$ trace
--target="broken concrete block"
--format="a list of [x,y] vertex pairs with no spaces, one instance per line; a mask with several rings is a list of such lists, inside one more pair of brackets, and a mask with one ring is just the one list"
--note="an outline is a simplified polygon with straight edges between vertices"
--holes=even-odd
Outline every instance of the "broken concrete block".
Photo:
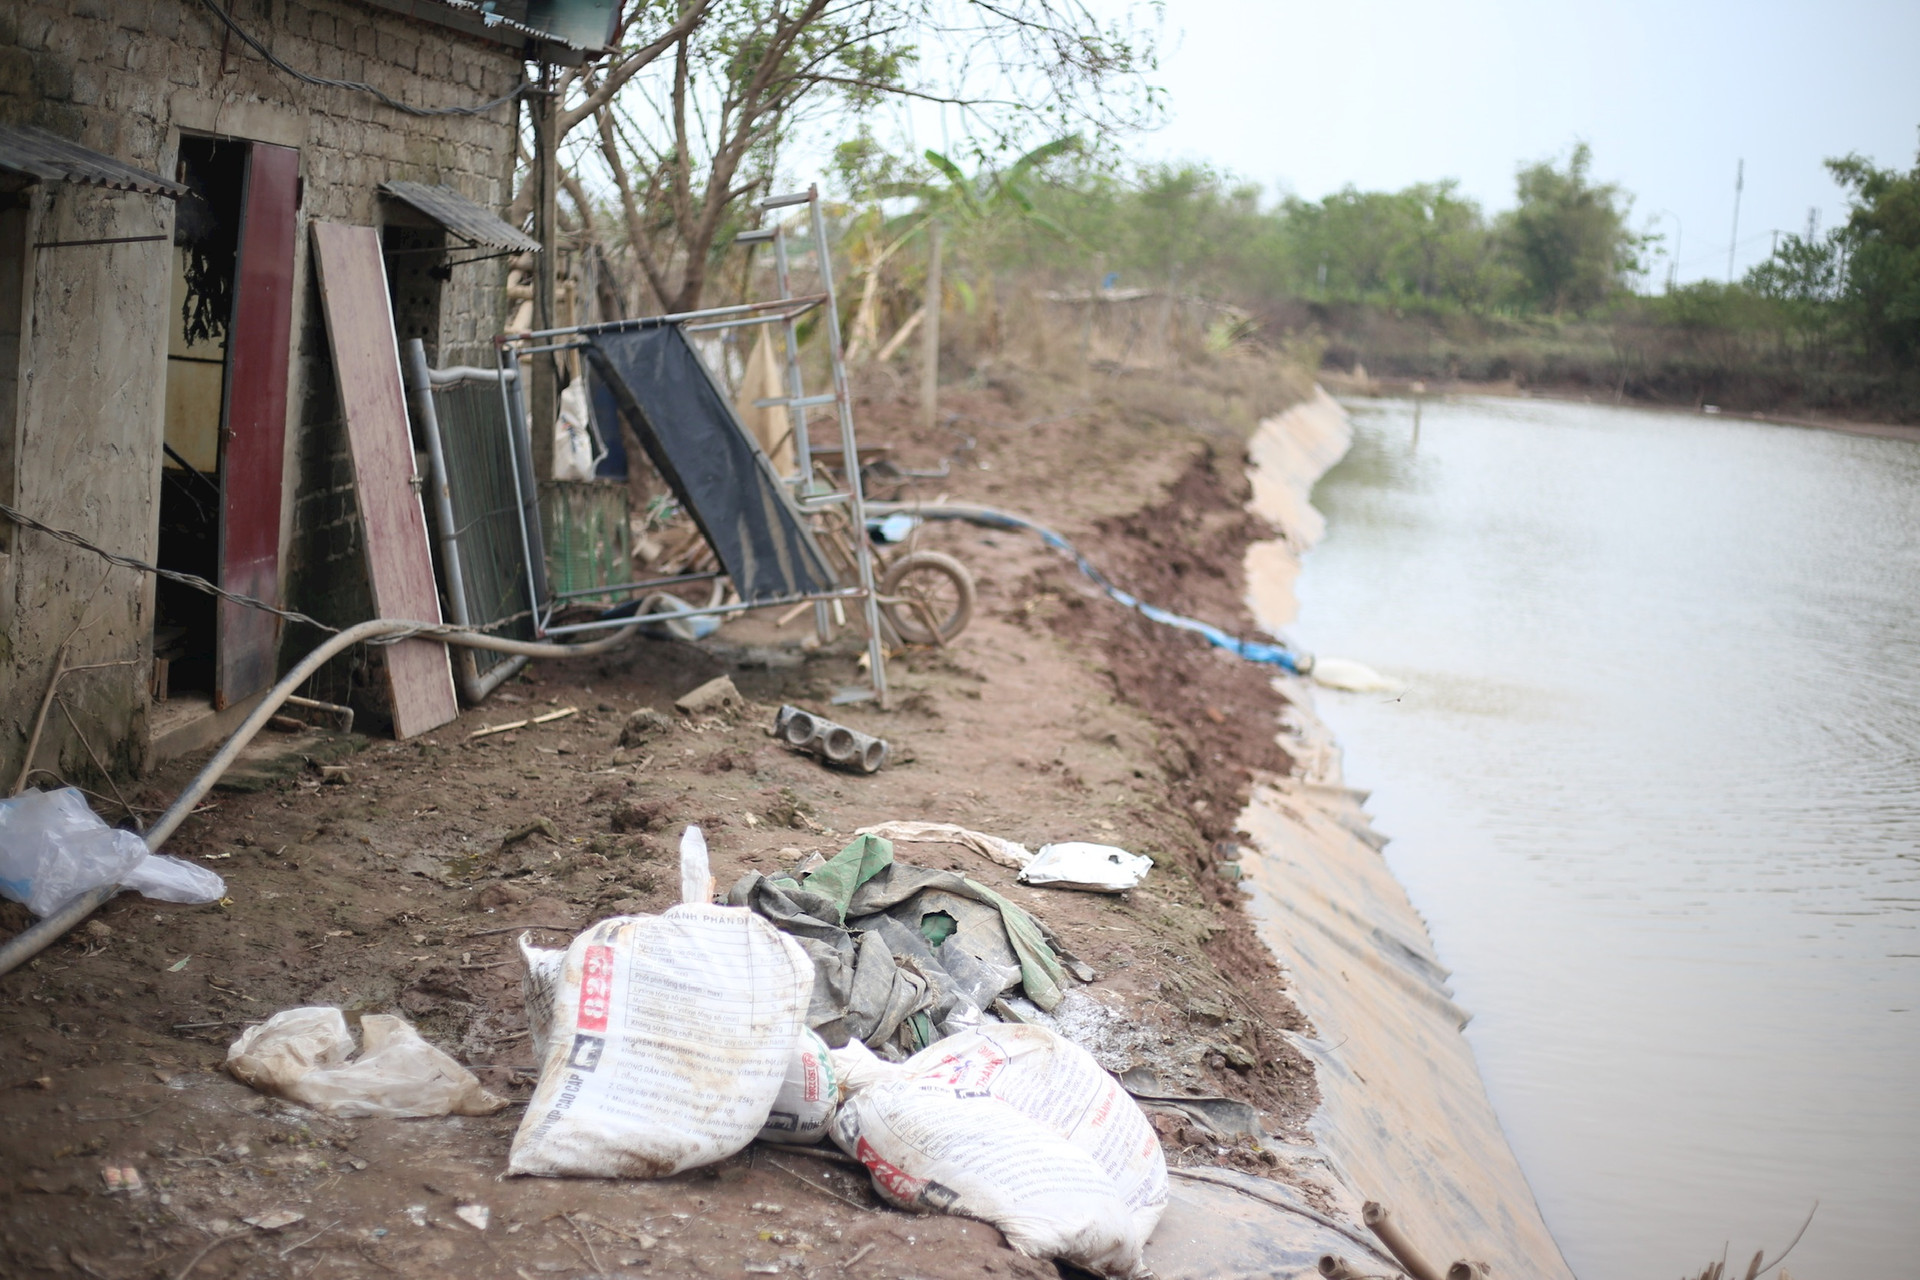
[[651,708],[642,708],[632,713],[624,722],[618,744],[624,747],[638,747],[657,737],[671,733],[675,726],[673,720],[664,714]]
[[735,713],[744,709],[745,703],[729,676],[721,675],[699,686],[675,701],[675,709],[688,716],[700,714],[710,715]]

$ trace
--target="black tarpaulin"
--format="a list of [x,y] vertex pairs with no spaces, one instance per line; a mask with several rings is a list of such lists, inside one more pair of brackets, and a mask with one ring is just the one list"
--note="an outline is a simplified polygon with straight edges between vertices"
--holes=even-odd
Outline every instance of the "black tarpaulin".
[[763,601],[827,591],[840,585],[800,513],[760,446],[738,420],[731,404],[675,324],[654,324],[586,334],[588,358],[619,401],[654,465],[699,526],[744,602]]

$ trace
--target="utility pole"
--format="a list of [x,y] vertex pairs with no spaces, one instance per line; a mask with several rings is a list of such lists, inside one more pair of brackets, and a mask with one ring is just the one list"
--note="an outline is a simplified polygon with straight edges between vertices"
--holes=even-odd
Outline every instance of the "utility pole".
[[937,415],[941,304],[943,287],[942,276],[942,227],[937,217],[929,222],[930,255],[922,324],[923,352],[920,397],[921,422],[924,427],[933,427]]
[[1735,254],[1738,240],[1739,213],[1744,181],[1744,159],[1740,158],[1737,165],[1732,230],[1729,247],[1727,271],[1727,281],[1729,285],[1733,283]]
[[[538,91],[531,98],[535,154],[535,236],[543,245],[535,256],[533,298],[534,329],[550,329],[556,326],[557,303],[558,209],[557,103],[552,63],[542,62]],[[559,391],[557,359],[550,352],[531,356],[528,403],[531,460],[537,482],[553,476],[554,425]]]
[[1659,214],[1672,220],[1676,229],[1674,244],[1668,255],[1669,260],[1666,285],[1666,291],[1670,294],[1675,287],[1677,264],[1680,259],[1684,232],[1684,226],[1678,215],[1667,209],[1662,209]]

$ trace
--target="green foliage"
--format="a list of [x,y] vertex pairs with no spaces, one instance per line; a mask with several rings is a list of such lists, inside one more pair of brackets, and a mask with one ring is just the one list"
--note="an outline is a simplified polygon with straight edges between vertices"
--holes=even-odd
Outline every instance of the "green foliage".
[[1852,193],[1850,217],[1839,236],[1847,254],[1841,299],[1861,339],[1878,354],[1896,363],[1909,364],[1920,356],[1920,156],[1911,172],[1878,169],[1856,154],[1827,163],[1837,182]]
[[1575,145],[1564,171],[1545,161],[1521,168],[1517,181],[1518,207],[1502,218],[1500,228],[1509,258],[1520,276],[1522,298],[1534,308],[1557,314],[1591,312],[1615,292],[1626,289],[1641,268],[1640,253],[1645,241],[1627,227],[1631,199],[1615,184],[1595,184],[1590,180],[1591,152],[1586,143]]

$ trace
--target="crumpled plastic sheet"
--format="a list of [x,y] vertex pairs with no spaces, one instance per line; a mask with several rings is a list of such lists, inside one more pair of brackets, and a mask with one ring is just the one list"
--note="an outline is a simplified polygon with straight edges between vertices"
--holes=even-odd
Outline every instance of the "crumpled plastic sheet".
[[226,893],[223,879],[210,870],[170,856],[152,854],[139,834],[112,828],[89,807],[78,789],[63,788],[49,791],[28,791],[0,802],[0,895],[22,903],[43,920],[83,893],[103,885],[118,884],[153,899],[188,904],[217,902]]
[[423,1039],[405,1019],[391,1015],[364,1015],[360,1021],[364,1044],[358,1052],[342,1011],[329,1005],[287,1009],[243,1033],[230,1047],[225,1066],[231,1075],[249,1086],[338,1116],[395,1118],[492,1114],[508,1106],[507,1101],[486,1091],[469,1070]]

